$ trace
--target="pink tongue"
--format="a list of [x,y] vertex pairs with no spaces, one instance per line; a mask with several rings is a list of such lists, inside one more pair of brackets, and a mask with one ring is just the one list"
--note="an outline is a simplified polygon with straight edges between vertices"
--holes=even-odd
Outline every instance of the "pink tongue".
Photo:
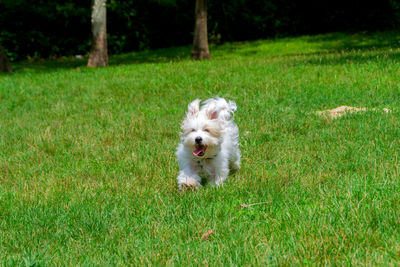
[[199,148],[195,150],[194,149],[193,153],[196,157],[197,156],[201,153],[205,151],[204,150],[203,148]]

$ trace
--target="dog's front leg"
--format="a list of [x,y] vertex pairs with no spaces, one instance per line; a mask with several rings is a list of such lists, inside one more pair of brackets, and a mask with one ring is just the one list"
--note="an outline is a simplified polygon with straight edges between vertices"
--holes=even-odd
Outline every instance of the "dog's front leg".
[[200,187],[201,187],[200,181],[201,183],[201,178],[196,174],[194,170],[193,170],[188,166],[180,171],[177,178],[178,182],[178,188],[181,190],[187,188],[192,188],[196,189]]
[[223,184],[227,178],[229,171],[221,171],[220,173],[216,175],[215,180],[214,185],[219,186]]
[[225,160],[220,158],[215,161],[214,168],[214,177],[211,178],[210,183],[211,185],[218,186],[222,185],[223,182],[227,179],[229,172],[229,164],[228,160]]

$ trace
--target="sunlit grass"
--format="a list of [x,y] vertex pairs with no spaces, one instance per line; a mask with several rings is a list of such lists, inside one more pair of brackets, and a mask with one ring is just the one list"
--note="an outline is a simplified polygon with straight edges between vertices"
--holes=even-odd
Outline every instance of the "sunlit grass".
[[[15,73],[0,76],[0,258],[4,265],[30,264],[47,265],[51,264],[86,265],[103,264],[162,265],[178,265],[353,264],[357,265],[400,264],[400,183],[399,150],[400,48],[398,33],[345,35],[335,34],[227,44],[211,47],[212,61],[194,62],[190,60],[190,47],[184,47],[134,53],[111,57],[109,68],[87,69],[84,60],[63,60],[32,63],[21,62],[14,65]],[[196,192],[179,192],[176,185],[177,165],[174,154],[179,138],[179,126],[189,102],[196,98],[205,99],[217,95],[236,101],[239,108],[235,119],[241,131],[242,168],[221,188],[206,187]],[[341,105],[382,109],[389,108],[391,113],[371,111],[331,120],[319,117],[313,112]],[[267,202],[244,209],[237,209],[240,204]],[[206,241],[201,236],[210,229],[215,230]]]

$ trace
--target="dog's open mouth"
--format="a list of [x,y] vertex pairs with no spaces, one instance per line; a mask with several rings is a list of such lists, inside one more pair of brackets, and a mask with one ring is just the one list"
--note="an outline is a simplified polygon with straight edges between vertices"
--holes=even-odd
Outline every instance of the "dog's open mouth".
[[201,157],[204,156],[205,152],[207,148],[207,146],[203,145],[196,145],[195,150],[193,152],[194,155],[197,156]]

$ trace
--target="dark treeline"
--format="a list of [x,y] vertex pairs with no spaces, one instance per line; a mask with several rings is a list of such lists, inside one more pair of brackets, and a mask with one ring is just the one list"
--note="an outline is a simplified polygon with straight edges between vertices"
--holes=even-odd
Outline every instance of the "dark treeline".
[[[298,1],[280,0],[208,0],[208,29],[210,43],[247,40],[284,36],[342,31],[356,31],[398,30],[400,26],[400,3],[396,0],[365,1],[359,0]],[[0,0],[0,41],[11,61],[33,57],[67,56],[88,53],[90,49],[91,31],[91,0]],[[109,0],[107,6],[108,51],[112,54],[139,50],[192,44],[193,38],[195,0]]]

